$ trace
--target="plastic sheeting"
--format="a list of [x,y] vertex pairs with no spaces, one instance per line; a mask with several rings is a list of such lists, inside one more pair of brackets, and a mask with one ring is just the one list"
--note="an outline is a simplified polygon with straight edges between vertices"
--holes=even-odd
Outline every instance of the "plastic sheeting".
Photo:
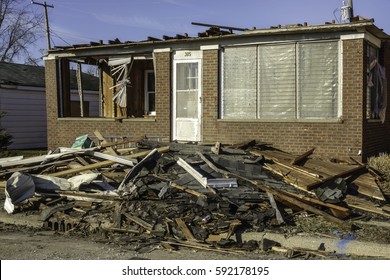
[[336,118],[338,115],[338,64],[338,42],[298,43],[298,97],[298,106],[299,118]]
[[257,110],[256,106],[257,100],[257,76],[256,65],[257,47],[255,46],[248,47],[226,48],[224,51],[223,78],[222,112],[224,118],[241,119],[252,119],[256,118]]
[[223,90],[221,99],[222,105],[222,117],[226,119],[285,119],[306,118],[321,119],[338,117],[339,97],[339,41],[323,41],[319,42],[303,42],[287,44],[280,44],[239,47],[226,47],[223,56]]
[[296,77],[295,68],[295,44],[288,44],[284,45],[269,45],[259,46],[258,50],[259,88],[259,118],[274,119],[287,118],[291,119],[295,118],[295,81]]

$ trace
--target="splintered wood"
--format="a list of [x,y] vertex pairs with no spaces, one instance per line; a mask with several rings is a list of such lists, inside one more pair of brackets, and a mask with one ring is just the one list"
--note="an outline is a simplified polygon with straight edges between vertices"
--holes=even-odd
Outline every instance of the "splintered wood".
[[[78,232],[85,234],[89,232],[103,232],[106,237],[153,248],[159,245],[168,250],[174,251],[179,247],[236,254],[260,248],[257,242],[242,243],[242,235],[249,231],[258,232],[277,229],[282,230],[285,225],[292,225],[300,215],[318,218],[332,223],[331,227],[340,230],[352,230],[355,219],[373,217],[390,218],[390,208],[376,181],[381,176],[356,160],[341,164],[314,158],[315,147],[297,156],[278,150],[261,150],[254,141],[229,146],[219,142],[211,146],[146,141],[144,136],[129,138],[111,142],[99,132],[95,130],[94,135],[98,138],[98,146],[86,149],[59,148],[50,155],[29,158],[13,157],[0,159],[0,186],[7,199],[4,204],[7,212],[11,213],[15,210],[38,216],[38,220],[44,221],[46,226],[54,230]],[[298,248],[285,249],[277,247],[271,249],[293,257],[309,254],[322,257],[322,253]]]

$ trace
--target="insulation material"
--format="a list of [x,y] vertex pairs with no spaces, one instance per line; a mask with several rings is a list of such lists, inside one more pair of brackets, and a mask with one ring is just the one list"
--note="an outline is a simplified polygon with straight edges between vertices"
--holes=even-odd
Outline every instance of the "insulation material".
[[115,85],[109,89],[115,89],[115,94],[112,99],[116,102],[116,104],[123,108],[127,107],[127,87],[130,83],[129,75],[133,62],[132,56],[125,58],[111,58],[107,65],[111,66],[111,73],[115,80]]
[[336,118],[338,115],[338,99],[339,101],[338,90],[339,85],[338,82],[338,53],[339,47],[338,42],[318,42],[314,43],[300,43],[297,45],[298,49],[298,86],[298,118]]
[[223,59],[223,84],[222,107],[222,114],[223,118],[238,119],[255,119],[257,116],[257,68],[256,62],[257,48],[256,46],[250,46],[248,47],[239,47],[225,48]]
[[295,78],[296,80],[295,63],[296,57],[295,44],[287,44],[283,45],[267,45],[259,46],[258,54],[259,88],[259,117],[266,119],[280,119],[287,118],[291,119],[295,118]]

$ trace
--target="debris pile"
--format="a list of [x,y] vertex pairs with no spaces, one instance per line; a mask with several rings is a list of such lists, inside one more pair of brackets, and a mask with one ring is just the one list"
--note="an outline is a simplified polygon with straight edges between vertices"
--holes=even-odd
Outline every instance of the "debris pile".
[[[198,249],[236,253],[259,249],[259,241],[243,241],[246,233],[277,229],[292,222],[295,214],[305,212],[315,214],[343,229],[351,229],[354,220],[360,217],[380,217],[387,220],[390,216],[389,206],[375,180],[379,179],[379,174],[356,161],[339,163],[312,158],[313,149],[298,157],[251,142],[227,147],[217,142],[214,146],[152,142],[142,137],[128,139],[117,142],[109,142],[96,130],[98,140],[96,144],[88,137],[79,137],[71,148],[59,148],[48,155],[29,158],[14,157],[0,159],[0,188],[4,188],[5,198],[4,208],[9,214],[21,212],[36,217],[45,226],[57,231],[88,234],[98,233],[108,239],[133,244],[135,250],[151,250],[158,247],[173,250],[180,246]],[[294,256],[295,250],[279,249]]]

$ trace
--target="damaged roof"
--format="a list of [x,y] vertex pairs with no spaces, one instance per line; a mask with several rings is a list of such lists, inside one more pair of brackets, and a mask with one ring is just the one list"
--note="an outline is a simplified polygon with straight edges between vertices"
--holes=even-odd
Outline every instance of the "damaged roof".
[[[354,33],[361,33],[368,32],[382,40],[389,40],[390,36],[381,29],[374,25],[374,19],[363,19],[348,23],[343,23],[327,22],[321,25],[308,25],[306,22],[302,24],[292,24],[284,26],[278,25],[263,29],[251,28],[253,29],[237,28],[225,26],[194,23],[192,24],[207,26],[210,28],[204,32],[200,32],[197,37],[191,37],[186,33],[183,35],[178,34],[175,36],[162,36],[162,39],[148,36],[146,40],[137,42],[129,41],[122,42],[117,38],[111,41],[110,39],[106,45],[101,39],[99,42],[91,42],[88,44],[81,44],[69,46],[55,46],[49,53],[54,53],[66,50],[74,50],[92,48],[99,48],[124,46],[155,45],[165,45],[179,42],[208,41],[212,42],[216,40],[232,38],[253,37],[277,35],[289,35],[298,34],[321,33],[345,32]],[[233,31],[238,31],[241,33],[233,33]]]

